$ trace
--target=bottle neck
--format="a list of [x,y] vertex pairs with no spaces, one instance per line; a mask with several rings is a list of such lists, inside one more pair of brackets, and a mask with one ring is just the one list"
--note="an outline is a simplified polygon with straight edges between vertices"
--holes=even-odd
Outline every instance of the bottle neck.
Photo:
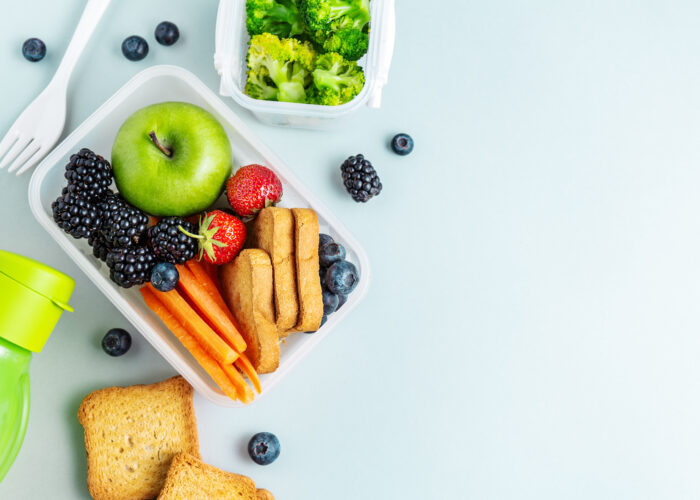
[[22,370],[27,368],[32,358],[32,352],[9,341],[1,337],[0,338],[0,371],[5,367],[9,368],[11,365],[18,369]]

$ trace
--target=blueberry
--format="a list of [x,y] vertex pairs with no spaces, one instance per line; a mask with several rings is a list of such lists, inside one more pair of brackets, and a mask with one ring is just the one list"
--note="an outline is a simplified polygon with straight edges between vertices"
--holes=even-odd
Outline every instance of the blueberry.
[[333,238],[327,234],[323,233],[319,234],[319,250],[326,244],[332,242],[333,242]]
[[328,243],[321,248],[319,252],[319,262],[322,267],[329,267],[335,262],[345,259],[346,255],[346,251],[342,245],[338,243],[332,242]]
[[147,41],[141,37],[136,35],[133,35],[126,38],[123,42],[121,47],[123,55],[128,59],[132,61],[138,61],[144,59],[147,55],[149,51],[149,47]]
[[320,326],[322,326],[326,323],[327,319],[327,315],[323,315],[322,318],[322,320]]
[[324,316],[332,313],[336,311],[338,307],[339,299],[338,295],[325,289],[322,291],[323,311]]
[[248,452],[252,460],[261,465],[266,465],[270,464],[276,460],[280,453],[280,444],[278,439],[274,434],[267,432],[261,432],[254,435],[250,440],[248,444]]
[[174,44],[178,41],[180,35],[178,27],[173,23],[168,21],[164,21],[159,24],[156,28],[155,33],[155,37],[158,43],[165,46],[170,46]]
[[46,53],[46,47],[43,41],[37,38],[29,38],[23,43],[22,48],[22,53],[25,58],[26,59],[32,62],[36,62],[41,60],[45,57]]
[[129,333],[122,329],[116,328],[108,331],[102,341],[102,348],[108,355],[116,357],[124,354],[131,348],[131,337]]
[[343,260],[335,263],[328,268],[325,279],[325,285],[331,293],[347,295],[354,290],[359,280],[359,276],[356,268],[352,263]]
[[337,296],[339,300],[338,305],[336,309],[337,310],[341,308],[343,304],[347,301],[347,295],[339,294],[337,294]]
[[179,273],[175,265],[167,262],[160,262],[153,267],[151,274],[150,281],[154,288],[162,292],[167,292],[173,290],[177,286],[179,279]]
[[404,156],[409,154],[413,151],[414,144],[413,140],[410,135],[404,133],[400,133],[393,137],[391,142],[391,146],[393,150],[396,154]]

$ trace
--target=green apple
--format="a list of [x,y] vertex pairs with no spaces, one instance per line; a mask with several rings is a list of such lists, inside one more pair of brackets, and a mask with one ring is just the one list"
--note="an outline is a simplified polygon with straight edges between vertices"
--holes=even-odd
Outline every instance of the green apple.
[[112,165],[117,186],[121,194],[129,203],[150,214],[157,216],[186,216],[205,210],[219,197],[232,171],[232,155],[230,142],[224,129],[214,116],[200,107],[185,102],[163,102],[140,109],[130,116],[122,125],[118,132],[112,148]]

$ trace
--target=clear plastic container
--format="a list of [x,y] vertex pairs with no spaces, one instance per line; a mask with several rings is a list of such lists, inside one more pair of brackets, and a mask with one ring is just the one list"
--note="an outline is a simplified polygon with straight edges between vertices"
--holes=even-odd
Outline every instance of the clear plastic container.
[[393,53],[395,37],[395,11],[394,0],[371,0],[371,26],[368,53],[358,61],[365,73],[366,83],[361,93],[348,103],[338,106],[330,106],[258,100],[248,97],[244,91],[247,75],[246,59],[249,39],[245,24],[246,20],[245,0],[220,0],[216,28],[215,66],[221,78],[220,94],[231,97],[239,104],[250,111],[261,121],[268,124],[317,129],[339,124],[339,118],[346,117],[364,105],[373,108],[380,108],[382,90],[387,81]]
[[[216,116],[226,130],[232,146],[235,167],[251,163],[260,163],[272,167],[281,179],[284,191],[282,206],[312,208],[317,212],[321,229],[343,244],[347,250],[347,259],[356,265],[360,274],[360,282],[343,307],[331,316],[317,333],[310,335],[292,334],[282,343],[280,365],[276,372],[261,376],[262,392],[257,398],[265,396],[327,335],[350,313],[366,294],[370,280],[370,268],[366,253],[358,242],[341,223],[296,177],[285,163],[255,137],[241,119],[194,75],[181,68],[173,66],[155,66],[141,72],[131,79],[49,154],[40,164],[34,173],[29,186],[29,197],[31,209],[37,220],[62,248],[158,352],[206,398],[219,405],[229,407],[243,406],[224,395],[210,377],[154,314],[146,306],[137,288],[122,289],[110,281],[106,266],[95,257],[85,239],[76,240],[62,231],[52,220],[51,202],[59,195],[64,184],[64,167],[72,153],[85,146],[109,158],[113,141],[120,126],[127,117],[144,106],[165,101],[185,101],[201,106]],[[223,197],[217,204],[224,206],[226,202]]]

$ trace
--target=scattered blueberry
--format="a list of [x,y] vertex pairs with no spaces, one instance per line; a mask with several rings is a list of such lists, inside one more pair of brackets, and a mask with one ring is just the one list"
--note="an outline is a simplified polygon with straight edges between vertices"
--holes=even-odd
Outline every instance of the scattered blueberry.
[[37,38],[29,38],[23,43],[22,48],[22,53],[25,58],[26,59],[32,62],[36,62],[41,60],[45,57],[46,53],[46,47],[43,41]]
[[345,259],[346,255],[346,250],[340,243],[332,242],[328,243],[321,248],[319,252],[319,262],[322,267],[327,267],[331,266],[335,262],[340,261]]
[[165,46],[170,46],[174,44],[178,41],[180,35],[178,27],[173,23],[168,21],[164,21],[159,24],[156,28],[155,33],[155,37],[158,43]]
[[326,244],[332,242],[333,242],[333,238],[326,234],[323,233],[319,234],[319,250]]
[[324,316],[332,313],[336,311],[338,307],[339,300],[338,295],[329,291],[324,289],[322,293],[323,307],[323,312]]
[[250,440],[248,444],[248,452],[252,460],[261,465],[266,465],[270,464],[276,460],[280,453],[280,444],[278,439],[274,434],[267,432],[261,432],[254,435]]
[[336,294],[339,300],[336,310],[340,309],[343,304],[347,301],[347,295],[340,294]]
[[391,144],[392,149],[396,154],[404,156],[410,154],[414,148],[414,144],[413,140],[410,135],[404,133],[400,133],[393,137]]
[[131,337],[129,333],[122,329],[116,328],[108,331],[102,341],[102,348],[108,355],[116,357],[124,354],[131,348]]
[[330,266],[326,272],[325,283],[326,287],[332,292],[336,294],[348,295],[350,293],[354,290],[359,280],[357,269],[353,264],[347,261],[339,261]]
[[149,51],[149,47],[147,41],[143,38],[137,35],[133,35],[126,38],[123,42],[121,47],[123,55],[128,59],[132,61],[138,61],[144,59],[147,55]]
[[151,272],[150,282],[156,290],[163,292],[167,292],[175,289],[179,280],[179,273],[175,265],[167,262],[160,262],[154,266]]

